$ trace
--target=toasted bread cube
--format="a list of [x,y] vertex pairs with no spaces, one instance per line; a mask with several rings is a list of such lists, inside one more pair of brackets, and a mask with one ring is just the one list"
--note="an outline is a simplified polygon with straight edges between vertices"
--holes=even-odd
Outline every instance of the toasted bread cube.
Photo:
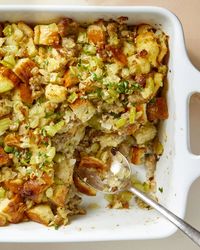
[[90,25],[87,30],[87,34],[89,42],[91,42],[95,44],[102,43],[104,43],[105,39],[105,33],[103,29],[101,29],[103,28],[97,25]]
[[66,87],[70,87],[75,85],[80,82],[79,81],[78,77],[72,75],[72,73],[70,71],[69,69],[68,72],[67,70],[64,76],[64,86]]
[[119,48],[111,47],[110,49],[112,53],[114,58],[124,66],[128,64],[128,61],[126,56],[123,52],[121,48]]
[[13,223],[17,223],[23,220],[24,216],[25,206],[22,201],[20,197],[17,195],[15,195],[11,200],[7,198],[4,199],[0,201],[0,214],[4,215],[9,222]]
[[0,213],[0,226],[5,226],[8,222],[6,216]]
[[60,207],[64,207],[66,198],[66,196],[69,190],[68,189],[66,186],[67,185],[59,185],[55,186],[55,187],[52,198],[50,200],[55,204]]
[[80,163],[79,165],[79,169],[80,167],[83,168],[94,168],[100,170],[106,170],[107,168],[107,166],[100,160],[94,157],[90,156],[86,156],[82,158]]
[[12,89],[19,84],[20,80],[15,73],[11,72],[13,71],[3,66],[0,66],[0,93],[3,93],[8,91]]
[[18,24],[18,28],[23,31],[24,34],[29,37],[33,37],[34,34],[32,29],[30,28],[32,27],[30,27],[26,24],[23,22],[21,20]]
[[73,20],[69,18],[65,18],[61,20],[58,24],[58,30],[59,34],[63,37],[65,37],[69,35],[75,35],[79,32],[78,31],[79,24]]
[[166,99],[163,97],[160,97],[156,98],[155,102],[151,103],[148,103],[147,108],[147,112],[148,120],[151,121],[158,120],[156,119],[164,120],[168,118],[168,111]]
[[156,137],[157,132],[156,127],[152,124],[147,124],[143,126],[138,129],[134,134],[134,136],[136,140],[137,144],[142,145],[140,144],[145,144],[145,143],[150,141],[150,140],[154,139],[155,135]]
[[0,147],[0,167],[6,164],[10,161],[8,154],[6,153],[2,147]]
[[32,104],[33,101],[32,92],[30,88],[30,85],[26,83],[20,83],[19,88],[20,96],[22,101],[28,104]]
[[49,205],[45,204],[39,204],[41,205],[36,205],[36,206],[26,211],[26,213],[29,219],[36,222],[46,225],[49,225],[50,222],[54,220],[54,216],[52,211]]
[[95,109],[91,103],[87,100],[79,99],[77,99],[74,103],[70,105],[71,108],[79,120],[80,119],[83,123],[87,121],[94,115],[96,110]]
[[19,147],[21,146],[20,142],[20,138],[19,136],[14,134],[15,133],[11,133],[7,135],[6,136],[4,139],[4,143],[9,146],[14,146]]
[[146,148],[142,147],[143,148],[133,147],[132,150],[131,162],[136,165],[139,165],[144,163],[144,158],[146,150]]
[[32,72],[32,70],[36,65],[33,61],[28,58],[22,58],[24,59],[19,59],[13,70],[18,77],[25,83],[27,83],[32,76],[31,70]]
[[66,98],[67,91],[65,87],[57,85],[49,84],[46,87],[45,91],[45,95],[48,100],[53,102],[58,103],[63,102]]
[[73,177],[74,183],[79,192],[83,193],[89,196],[95,196],[96,194],[96,190],[90,186],[88,185],[83,181],[76,175],[74,175],[74,179]]
[[14,193],[19,193],[20,189],[21,190],[23,186],[23,180],[19,179],[12,179],[14,180],[5,181],[4,184],[6,188]]
[[160,52],[159,45],[156,40],[156,38],[153,32],[144,32],[146,33],[141,33],[141,34],[137,36],[136,41],[137,52],[140,53],[140,52],[146,50],[148,54],[147,57],[151,64],[155,67],[159,66],[158,65],[158,61],[157,63],[159,52]]
[[56,24],[54,23],[47,25],[39,25],[35,26],[34,31],[34,43],[40,45],[58,45],[59,43],[59,37],[58,28]]

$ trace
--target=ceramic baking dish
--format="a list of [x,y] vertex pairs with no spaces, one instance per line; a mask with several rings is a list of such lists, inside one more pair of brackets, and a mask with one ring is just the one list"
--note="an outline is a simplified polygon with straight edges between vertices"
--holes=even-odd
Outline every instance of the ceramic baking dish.
[[[157,193],[160,202],[180,217],[184,217],[188,192],[191,184],[200,174],[200,158],[190,152],[188,133],[188,102],[191,94],[198,91],[200,87],[200,74],[193,66],[189,60],[186,52],[181,24],[175,15],[165,9],[154,7],[109,7],[75,6],[19,6],[0,6],[0,21],[8,21],[12,22],[21,20],[33,23],[49,23],[65,16],[75,19],[82,22],[90,22],[96,19],[101,18],[109,19],[121,16],[127,16],[130,24],[148,23],[156,27],[161,27],[169,36],[169,47],[170,53],[168,78],[169,86],[167,95],[169,110],[169,119],[162,126],[160,135],[164,146],[164,153],[157,166],[156,177],[157,187],[163,187],[163,193]],[[133,206],[130,210],[113,210],[106,208],[106,201],[99,195],[95,198],[82,197],[84,205],[87,209],[87,215],[74,217],[69,225],[61,229],[48,228],[42,225],[31,222],[18,224],[0,228],[0,242],[71,242],[140,239],[152,239],[166,237],[174,233],[176,229],[167,221],[154,210],[146,211]],[[94,209],[91,203],[96,203],[100,206]]]

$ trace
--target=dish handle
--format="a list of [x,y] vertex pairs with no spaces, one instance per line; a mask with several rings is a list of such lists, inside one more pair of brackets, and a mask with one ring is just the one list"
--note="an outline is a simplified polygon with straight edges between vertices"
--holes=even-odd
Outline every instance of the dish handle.
[[[187,80],[187,85],[189,89],[189,90],[187,93],[187,120],[188,124],[187,128],[187,140],[188,150],[187,148],[188,153],[188,157],[189,171],[188,176],[190,176],[190,184],[196,180],[200,175],[200,155],[199,155],[192,153],[190,145],[190,123],[189,121],[190,117],[190,113],[189,109],[190,101],[191,96],[195,93],[200,93],[200,71],[199,71],[190,63],[191,68],[190,68],[188,73],[189,73],[186,78]],[[199,130],[200,132],[200,127]]]

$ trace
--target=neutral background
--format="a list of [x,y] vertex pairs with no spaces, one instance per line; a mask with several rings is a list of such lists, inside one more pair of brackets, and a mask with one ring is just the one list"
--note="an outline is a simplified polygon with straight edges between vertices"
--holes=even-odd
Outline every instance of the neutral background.
[[[200,17],[199,13],[200,7],[200,0],[137,0],[139,1],[131,0],[80,0],[76,1],[62,0],[17,0],[0,0],[0,4],[42,4],[58,4],[62,5],[71,4],[94,5],[152,5],[165,7],[174,12],[182,22],[186,39],[186,44],[190,59],[195,66],[200,70],[200,33],[199,29],[200,21]],[[195,245],[181,233],[177,232],[172,236],[168,238],[160,240],[142,241],[105,242],[91,243],[50,244],[0,244],[0,249],[3,250],[24,250],[43,249],[54,250],[52,249],[60,250],[64,249],[77,250],[98,250],[102,249],[113,250],[130,249],[161,250],[175,249],[188,250],[200,249]],[[200,229],[200,211],[199,207],[200,203],[200,197],[199,193],[200,189],[200,178],[193,183],[189,193],[186,215],[185,219],[194,226]],[[200,149],[200,143],[197,139],[194,143],[196,147]],[[198,136],[198,127],[193,129],[193,133]]]

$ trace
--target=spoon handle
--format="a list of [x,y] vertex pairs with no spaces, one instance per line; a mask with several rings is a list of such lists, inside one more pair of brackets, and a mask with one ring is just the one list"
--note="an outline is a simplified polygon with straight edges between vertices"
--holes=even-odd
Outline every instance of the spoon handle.
[[157,202],[147,196],[146,194],[134,187],[130,187],[129,189],[132,193],[136,195],[145,202],[152,207],[158,211],[163,215],[176,226],[184,233],[194,242],[199,246],[200,246],[200,232],[190,225],[183,220],[167,209],[161,205]]

